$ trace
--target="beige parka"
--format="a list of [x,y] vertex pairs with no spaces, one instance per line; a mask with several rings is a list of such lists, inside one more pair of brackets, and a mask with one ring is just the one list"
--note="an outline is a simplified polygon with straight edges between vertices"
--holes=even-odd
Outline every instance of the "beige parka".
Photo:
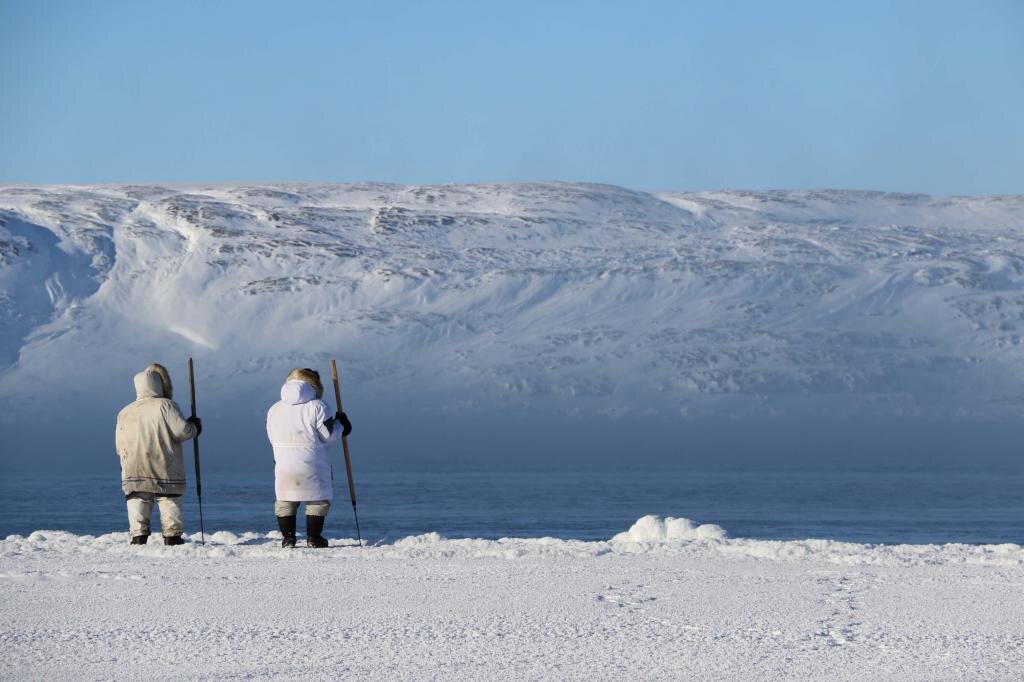
[[135,492],[148,492],[167,495],[181,495],[185,489],[185,474],[181,443],[195,436],[198,431],[194,425],[186,421],[176,403],[166,397],[170,387],[165,385],[158,371],[148,368],[134,376],[137,399],[122,409],[117,418],[115,442],[122,469],[122,487],[125,495]]

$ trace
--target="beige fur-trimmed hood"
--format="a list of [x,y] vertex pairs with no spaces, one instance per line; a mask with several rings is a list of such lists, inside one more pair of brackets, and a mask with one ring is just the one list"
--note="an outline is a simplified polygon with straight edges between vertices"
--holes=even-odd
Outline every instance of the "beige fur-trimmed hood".
[[318,399],[322,398],[324,389],[317,371],[307,368],[295,368],[290,372],[286,378],[286,383],[294,380],[301,381],[312,387],[315,393],[315,397]]
[[133,378],[137,401],[148,398],[162,398],[163,386],[159,374],[154,371],[144,370],[135,375]]
[[169,399],[173,399],[173,386],[168,371],[163,365],[156,363],[152,363],[143,370],[155,372],[159,375],[162,383],[162,397]]

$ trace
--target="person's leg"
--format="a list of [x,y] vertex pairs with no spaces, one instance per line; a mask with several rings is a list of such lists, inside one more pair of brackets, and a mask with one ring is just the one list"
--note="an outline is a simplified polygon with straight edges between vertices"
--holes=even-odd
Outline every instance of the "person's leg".
[[150,519],[152,510],[153,498],[152,493],[134,492],[126,495],[126,503],[129,520],[131,539],[131,544],[145,544],[150,534]]
[[309,516],[327,517],[331,504],[330,500],[319,500],[317,501],[310,501],[306,503],[306,515]]
[[165,545],[174,545],[183,544],[182,534],[184,530],[184,524],[180,496],[157,496],[157,502],[159,507],[163,536]]
[[300,503],[291,501],[279,500],[275,500],[275,514],[277,517],[292,516],[296,516]]
[[295,547],[296,539],[296,517],[299,503],[290,501],[277,500],[275,503],[275,514],[282,537],[282,548]]
[[306,514],[307,544],[312,547],[328,547],[328,542],[322,535],[325,519],[330,507],[330,500],[318,500],[306,502]]

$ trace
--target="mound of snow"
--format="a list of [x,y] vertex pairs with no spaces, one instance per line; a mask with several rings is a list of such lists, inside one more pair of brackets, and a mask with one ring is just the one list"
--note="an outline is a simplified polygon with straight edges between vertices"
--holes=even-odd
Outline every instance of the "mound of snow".
[[394,544],[395,547],[413,547],[432,546],[437,544],[444,540],[442,536],[436,532],[427,533],[413,536],[408,536],[398,540]]
[[616,535],[611,539],[611,543],[668,543],[684,541],[711,540],[724,540],[727,536],[725,530],[716,524],[707,524],[697,525],[689,519],[683,518],[667,517],[663,518],[653,515],[647,515],[637,520],[628,531]]
[[[240,536],[228,531],[217,531],[207,536],[206,541],[214,544],[229,545],[237,545],[249,543],[269,537],[270,534],[266,535],[249,532],[244,533]],[[199,541],[201,537],[201,533],[194,533],[188,538],[195,542]],[[279,533],[274,534],[279,536]]]

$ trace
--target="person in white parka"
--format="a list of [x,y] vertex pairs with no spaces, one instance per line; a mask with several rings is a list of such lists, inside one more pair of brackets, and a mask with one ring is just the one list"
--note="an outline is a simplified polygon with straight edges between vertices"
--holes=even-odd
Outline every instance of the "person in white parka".
[[329,544],[322,534],[324,523],[333,495],[333,476],[329,446],[351,432],[352,426],[346,414],[340,411],[330,415],[322,398],[323,388],[318,373],[308,368],[297,368],[290,372],[280,392],[280,400],[269,409],[267,416],[267,434],[273,448],[275,463],[275,513],[282,536],[282,547],[294,547],[296,543],[296,519],[299,503],[306,502],[307,544],[312,547],[325,547]]

